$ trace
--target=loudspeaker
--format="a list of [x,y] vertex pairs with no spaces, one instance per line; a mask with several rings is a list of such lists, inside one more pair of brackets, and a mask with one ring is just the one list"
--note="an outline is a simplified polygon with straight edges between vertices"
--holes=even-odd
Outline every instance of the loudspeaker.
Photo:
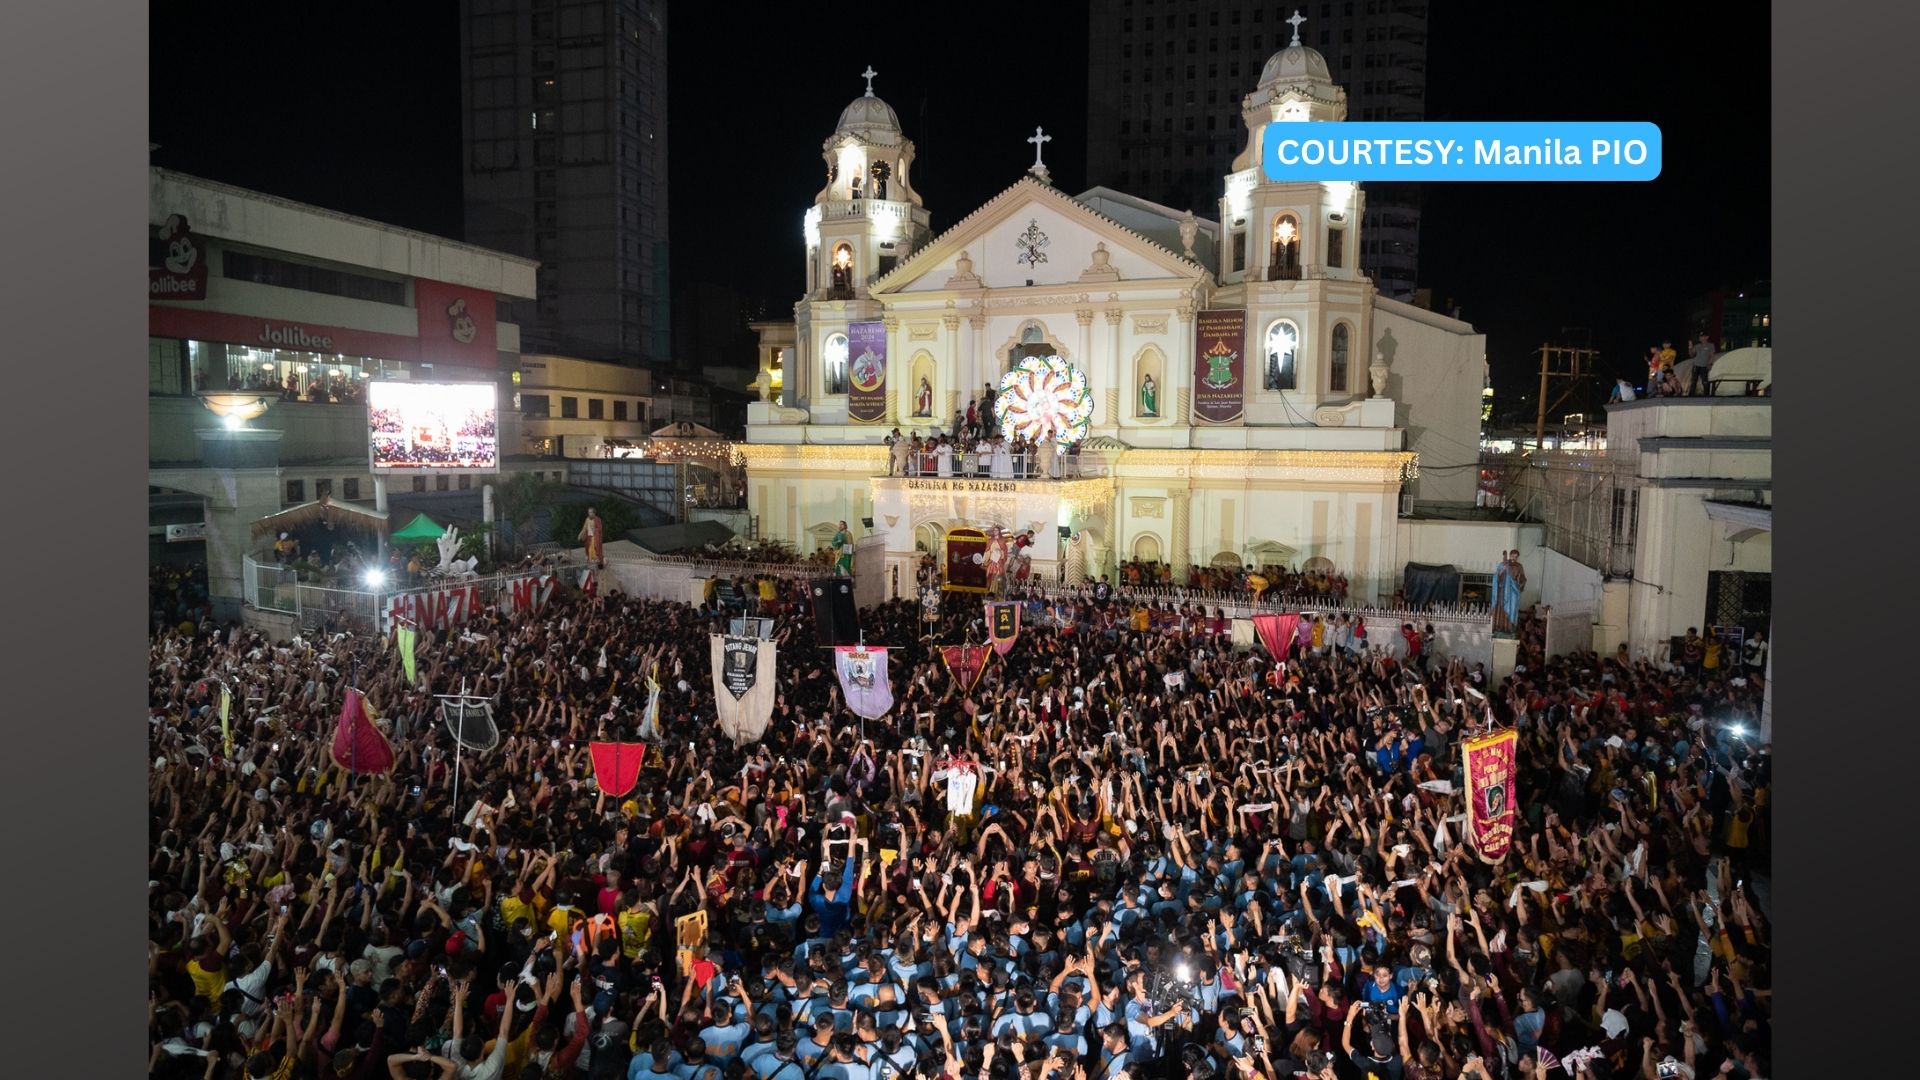
[[862,517],[861,522],[863,527],[870,530],[874,527],[873,522],[873,518],[869,517]]
[[1060,525],[1058,528],[1058,536],[1061,541],[1065,542],[1071,540],[1071,527],[1067,525]]
[[809,583],[815,622],[816,645],[825,646],[857,644],[859,639],[858,619],[852,594],[852,579],[840,577],[815,578]]

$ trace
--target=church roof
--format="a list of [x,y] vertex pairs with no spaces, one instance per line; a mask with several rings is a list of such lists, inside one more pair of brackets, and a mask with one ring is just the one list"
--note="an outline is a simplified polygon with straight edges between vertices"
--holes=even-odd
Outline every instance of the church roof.
[[869,90],[864,96],[857,98],[844,109],[838,121],[835,134],[852,134],[869,137],[875,134],[898,135],[901,131],[899,119],[893,108]]
[[1316,50],[1305,45],[1293,44],[1270,57],[1263,68],[1257,85],[1262,89],[1281,82],[1306,81],[1333,82],[1330,68],[1324,56]]
[[916,266],[931,262],[936,263],[947,254],[955,238],[969,235],[975,226],[1024,195],[1033,195],[1052,201],[1066,213],[1089,216],[1115,232],[1148,249],[1153,253],[1206,274],[1208,269],[1198,258],[1190,259],[1052,186],[1028,174],[911,254],[892,270],[875,281],[871,290],[882,291],[891,283],[913,280]]

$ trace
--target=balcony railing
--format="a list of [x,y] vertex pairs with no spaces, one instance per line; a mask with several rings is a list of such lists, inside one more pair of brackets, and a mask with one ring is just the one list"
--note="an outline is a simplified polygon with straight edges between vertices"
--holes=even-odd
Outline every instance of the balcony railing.
[[888,475],[921,478],[1032,480],[1074,480],[1090,474],[1081,472],[1079,455],[1072,453],[1055,453],[1050,472],[1042,474],[1038,455],[1028,451],[1010,453],[1010,466],[995,472],[992,457],[975,461],[973,468],[968,470],[963,456],[953,455],[944,469],[935,455],[925,454],[909,455],[904,474],[889,470]]

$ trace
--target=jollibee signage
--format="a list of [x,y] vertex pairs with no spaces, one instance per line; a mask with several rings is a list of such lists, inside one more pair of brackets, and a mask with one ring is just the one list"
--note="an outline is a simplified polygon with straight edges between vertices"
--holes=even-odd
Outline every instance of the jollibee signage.
[[158,266],[151,266],[149,272],[149,299],[162,300],[204,300],[207,294],[208,271],[207,266],[208,257],[204,243],[192,234],[189,220],[182,215],[170,215],[163,228],[165,232]]

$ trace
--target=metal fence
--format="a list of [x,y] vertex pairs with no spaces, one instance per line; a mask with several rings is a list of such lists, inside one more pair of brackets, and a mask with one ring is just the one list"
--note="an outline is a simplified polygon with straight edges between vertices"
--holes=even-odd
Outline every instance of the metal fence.
[[380,632],[387,612],[411,596],[428,595],[454,588],[473,589],[478,607],[499,607],[517,582],[553,574],[568,582],[582,564],[559,561],[529,569],[462,579],[438,579],[404,589],[382,590],[339,588],[299,582],[295,571],[248,555],[243,562],[243,593],[246,604],[259,610],[294,615],[302,630]]

